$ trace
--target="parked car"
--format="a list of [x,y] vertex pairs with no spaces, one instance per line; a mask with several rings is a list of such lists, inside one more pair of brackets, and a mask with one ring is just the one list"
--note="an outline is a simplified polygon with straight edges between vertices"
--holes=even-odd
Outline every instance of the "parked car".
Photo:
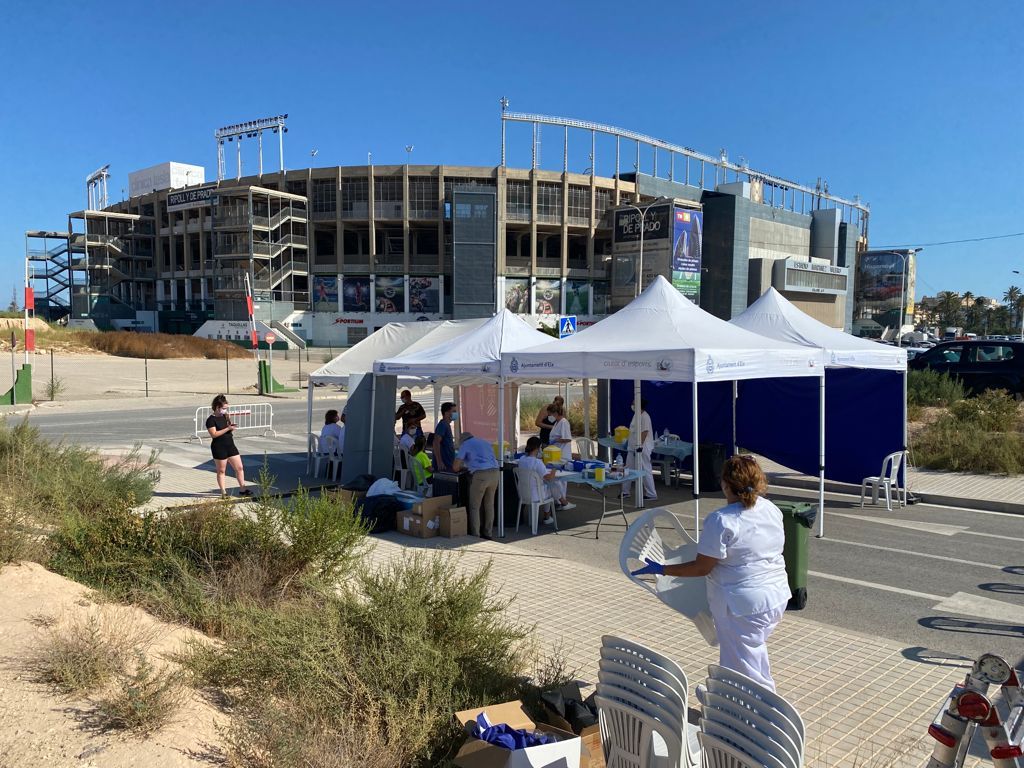
[[1024,398],[1024,342],[1014,341],[971,341],[965,340],[942,343],[916,356],[908,362],[908,367],[913,370],[929,369],[948,374],[960,380],[969,393],[976,394],[988,389],[1005,389],[1019,400]]

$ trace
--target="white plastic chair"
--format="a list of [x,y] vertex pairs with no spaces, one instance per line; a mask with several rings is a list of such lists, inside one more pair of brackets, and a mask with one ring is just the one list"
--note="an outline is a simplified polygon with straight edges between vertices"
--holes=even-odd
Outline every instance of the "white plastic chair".
[[806,736],[805,727],[802,718],[796,708],[783,697],[739,672],[713,663],[708,668],[707,688],[709,692],[728,698],[749,709],[783,730],[799,750],[802,757]]
[[664,766],[674,768],[692,768],[685,760],[680,727],[671,726],[643,711],[620,700],[595,695],[594,700],[597,706],[602,747],[607,768],[650,768],[654,766]]
[[[652,466],[660,469],[661,475],[666,486],[671,486],[674,479],[678,479],[680,473],[677,459],[672,456],[664,455],[658,458],[652,458]],[[669,434],[667,438],[671,441],[676,441],[680,440],[680,436],[673,434]]]
[[325,462],[329,464],[333,457],[333,454],[327,452],[323,443],[331,440],[330,436],[322,439],[315,433],[310,432],[308,438],[308,445],[309,457],[307,461],[307,474],[312,475],[314,477],[320,477],[321,467]]
[[392,479],[397,482],[402,490],[411,490],[414,486],[411,468],[410,470],[408,452],[401,446],[394,447],[393,462],[394,470]]
[[675,727],[682,723],[681,738],[685,746],[685,765],[697,766],[700,762],[699,747],[696,737],[696,728],[688,724],[688,683],[686,674],[675,661],[634,641],[606,634],[602,639],[598,676],[598,694],[613,698],[617,696],[636,705],[636,698],[642,702],[646,713]]
[[744,735],[760,748],[779,759],[790,768],[799,768],[802,761],[802,745],[798,746],[783,728],[753,710],[743,706],[733,699],[708,691],[704,694],[702,714],[707,720],[719,723]]
[[577,452],[582,460],[594,460],[597,458],[598,446],[597,442],[591,438],[581,437],[577,437],[575,440]]
[[704,768],[762,768],[755,760],[738,749],[722,740],[702,731],[698,733],[703,763]]
[[907,495],[906,486],[902,488],[902,501],[900,497],[899,474],[904,458],[904,452],[895,452],[886,456],[883,462],[881,470],[878,476],[865,477],[862,481],[860,505],[863,509],[866,492],[869,485],[872,489],[872,504],[878,504],[880,490],[884,491],[888,511],[892,511],[892,492],[895,488],[898,506],[903,507],[907,506]]
[[[620,568],[628,578],[646,589],[667,605],[692,620],[703,637],[712,646],[717,646],[718,639],[708,603],[704,578],[678,578],[658,575],[653,583],[641,577],[632,576],[630,572],[643,566],[646,559],[666,564],[677,564],[695,560],[697,543],[689,536],[676,516],[664,508],[652,508],[644,513],[628,527],[620,546],[619,555]],[[683,546],[673,549],[666,548],[657,529],[659,523],[674,530],[684,542]]]
[[[327,461],[327,477],[332,480],[337,480],[337,476],[342,463],[342,458],[338,453],[338,442],[336,438],[330,435],[319,437],[317,467],[321,461]],[[316,475],[319,476],[319,468]]]
[[542,489],[538,492],[530,478],[522,476],[518,465],[514,470],[514,474],[519,503],[517,511],[516,531],[518,531],[522,512],[524,507],[528,507],[529,511],[531,528],[533,535],[538,534],[538,529],[541,509],[549,506],[551,514],[555,521],[555,530],[558,531],[555,502],[547,488],[546,484],[541,483]]
[[787,764],[777,757],[762,749],[741,732],[727,727],[720,723],[708,720],[702,716],[700,726],[702,732],[727,743],[749,757],[753,764],[767,768],[790,768]]

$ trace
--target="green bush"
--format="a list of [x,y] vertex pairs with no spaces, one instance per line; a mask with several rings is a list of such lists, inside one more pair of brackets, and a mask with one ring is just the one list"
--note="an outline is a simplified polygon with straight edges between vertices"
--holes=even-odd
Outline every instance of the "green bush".
[[916,465],[923,468],[986,474],[1018,474],[1024,471],[1024,436],[1019,432],[992,432],[972,421],[964,421],[952,415],[943,415],[927,427],[912,441],[913,459]]
[[[229,741],[241,765],[297,766],[317,763],[303,752],[312,741],[311,727],[315,726],[323,743],[350,744],[354,732],[371,732],[391,765],[435,765],[457,745],[461,732],[450,717],[453,712],[486,703],[524,697],[523,675],[532,659],[531,630],[510,620],[505,613],[510,601],[493,594],[489,585],[490,567],[469,573],[461,572],[454,556],[417,554],[362,573],[344,591],[311,593],[271,611],[255,609],[242,612],[224,646],[197,648],[187,663],[204,682],[243,693],[237,707],[242,714]],[[256,743],[267,762],[240,757]]]
[[[535,423],[536,416],[540,409],[550,403],[552,398],[530,395],[520,399],[520,429],[534,434],[538,429]],[[570,423],[571,432],[573,436],[579,437],[584,435],[585,410],[583,398],[580,396],[570,397],[566,416]],[[591,403],[590,414],[591,428],[589,433],[593,436],[597,436],[597,394],[592,390],[590,396]]]
[[907,392],[908,404],[919,406],[949,406],[956,402],[964,399],[965,393],[963,385],[956,379],[948,375],[931,370],[908,370]]
[[146,735],[167,724],[184,699],[181,671],[158,670],[142,652],[136,652],[134,668],[121,676],[116,687],[99,701],[98,706],[103,726],[109,729],[125,729]]
[[994,432],[1015,430],[1020,419],[1018,403],[1004,390],[987,390],[973,398],[965,399],[953,404],[950,409],[953,416],[960,422],[975,424],[985,430]]

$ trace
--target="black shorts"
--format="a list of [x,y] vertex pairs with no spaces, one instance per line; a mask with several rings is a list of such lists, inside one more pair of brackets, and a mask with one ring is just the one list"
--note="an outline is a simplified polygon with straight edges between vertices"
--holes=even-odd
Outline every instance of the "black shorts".
[[212,457],[216,460],[224,460],[239,455],[239,451],[232,441],[229,443],[214,443],[211,448]]

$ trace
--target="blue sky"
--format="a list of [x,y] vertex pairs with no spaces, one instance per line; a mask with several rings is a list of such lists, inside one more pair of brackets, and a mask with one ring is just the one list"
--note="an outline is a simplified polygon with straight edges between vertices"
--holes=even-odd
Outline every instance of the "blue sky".
[[[872,247],[930,243],[1024,232],[1024,103],[1022,89],[1024,3],[992,0],[973,5],[944,0],[841,3],[686,2],[650,4],[616,2],[422,3],[31,3],[5,2],[6,32],[0,55],[0,155],[6,181],[0,188],[0,303],[5,304],[23,269],[25,229],[64,229],[67,211],[84,207],[86,175],[109,162],[111,197],[119,199],[129,171],[170,160],[206,165],[208,179],[215,177],[215,127],[257,117],[287,112],[286,165],[303,168],[316,147],[316,165],[363,164],[370,150],[376,163],[405,162],[405,145],[414,144],[413,162],[486,165],[499,162],[499,97],[506,94],[515,110],[568,116],[618,125],[716,155],[720,147],[754,167],[809,184],[825,177],[833,193],[870,201]],[[919,258],[918,295],[953,289],[998,297],[1024,268],[1024,237],[925,248]],[[529,165],[528,128],[510,132],[509,165]],[[542,164],[557,170],[561,165],[560,136],[543,135]],[[570,169],[584,170],[589,146],[578,146],[570,157]]]

